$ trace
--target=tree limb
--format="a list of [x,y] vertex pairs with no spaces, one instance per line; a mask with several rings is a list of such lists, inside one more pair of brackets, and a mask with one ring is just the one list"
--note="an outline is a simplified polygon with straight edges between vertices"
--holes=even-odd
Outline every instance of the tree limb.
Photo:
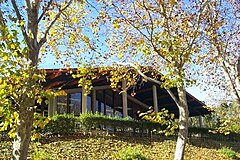
[[223,68],[226,75],[226,77],[227,75],[229,79],[232,87],[232,89],[236,97],[239,104],[240,104],[240,97],[237,90],[236,85],[235,87],[234,82],[230,74],[226,65],[226,63],[223,59],[222,65],[223,63]]
[[66,6],[62,9],[60,9],[58,14],[56,15],[54,19],[46,29],[44,34],[43,39],[42,37],[39,43],[40,48],[46,41],[47,35],[49,32],[49,31],[54,24],[61,15],[63,11],[67,9],[73,1],[74,0],[70,0]]
[[[21,15],[15,0],[11,0],[11,2],[16,13],[18,21],[19,20],[20,21],[24,20]],[[31,46],[28,35],[27,34],[26,30],[23,24],[21,27],[20,25],[21,30],[25,40],[26,41],[28,46],[31,47]]]
[[53,0],[50,0],[48,3],[46,8],[44,7],[43,6],[43,11],[41,15],[39,17],[37,23],[39,23],[47,11],[47,10],[50,6]]
[[[115,8],[115,11],[116,9],[119,14],[120,12],[120,14],[124,19],[127,23],[128,23],[135,29],[145,38],[150,42],[152,46],[154,51],[161,57],[166,61],[169,63],[170,63],[172,62],[165,57],[165,56],[160,53],[160,52],[153,43],[152,39],[149,39],[152,38],[150,34],[150,37],[150,38],[140,30],[140,29],[129,20],[122,14],[122,12],[116,5],[112,4]],[[136,10],[135,7],[134,10]],[[152,24],[153,26],[153,21]]]
[[25,0],[26,4],[28,9],[31,10],[32,9],[31,4],[29,0]]
[[0,23],[3,23],[4,26],[6,26],[5,22],[1,8],[0,9]]
[[[132,63],[128,62],[118,62],[116,63],[122,65],[126,66],[128,65],[134,68],[141,76],[147,80],[148,80],[155,83],[159,85],[161,85],[164,83],[162,82],[161,82],[148,76],[141,71],[138,66]],[[179,105],[180,107],[180,103],[179,101],[172,91],[169,89],[165,87],[164,88],[168,93],[174,101],[178,107]]]

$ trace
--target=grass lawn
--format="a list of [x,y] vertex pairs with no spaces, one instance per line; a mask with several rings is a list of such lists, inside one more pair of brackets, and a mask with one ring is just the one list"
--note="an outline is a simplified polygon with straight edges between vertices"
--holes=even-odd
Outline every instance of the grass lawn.
[[[151,139],[144,137],[127,137],[105,136],[71,136],[69,137],[60,137],[62,138],[54,137],[45,139],[43,138],[37,143],[32,142],[30,148],[30,159],[84,159],[94,160],[107,159],[117,159],[117,154],[119,150],[129,148],[127,147],[132,147],[139,150],[141,153],[150,159],[157,160],[162,160],[173,159],[175,144],[174,138]],[[219,151],[224,146],[230,148],[237,153],[238,160],[240,156],[240,144],[236,142],[221,142],[213,140],[204,140],[196,139],[191,141],[191,143],[187,144],[186,149],[185,156],[187,160],[224,160],[231,159]],[[0,159],[9,159],[11,150],[11,142],[2,141],[0,144]]]
[[[150,159],[155,160],[164,160],[173,159],[174,154],[175,142],[176,142],[175,138],[170,138],[152,139],[144,137],[131,137],[103,136],[85,136],[82,135],[78,136],[60,137],[42,138],[39,142],[33,143],[32,141],[30,148],[30,159],[64,159],[96,160],[117,159],[117,154],[120,150],[125,149],[129,147],[133,147],[137,149],[144,155]],[[240,156],[240,143],[234,142],[218,141],[207,139],[194,139],[189,143],[187,144],[185,154],[186,160],[224,160],[231,159],[219,151],[224,146],[230,148],[237,153],[238,160]],[[1,141],[0,144],[0,159],[9,159],[11,150],[11,142],[5,142]]]

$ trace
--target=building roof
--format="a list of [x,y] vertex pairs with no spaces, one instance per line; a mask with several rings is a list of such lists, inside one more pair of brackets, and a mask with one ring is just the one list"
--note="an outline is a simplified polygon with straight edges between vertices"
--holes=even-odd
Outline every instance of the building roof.
[[[77,69],[73,68],[68,70],[66,69],[46,69],[46,82],[42,83],[45,88],[57,88],[61,87],[63,89],[68,89],[79,88],[78,85],[78,80],[80,79],[74,78],[72,77],[71,73],[76,73]],[[153,106],[153,96],[152,87],[154,83],[148,81],[134,88],[134,92],[137,94],[134,94],[134,98],[149,106]],[[178,109],[175,103],[166,90],[162,88],[161,89],[159,85],[155,85],[157,86],[158,100],[158,106],[160,111],[163,107],[164,108],[170,111],[170,113],[174,113],[177,118],[179,114]],[[210,114],[210,110],[209,112],[206,108],[204,108],[205,104],[187,92],[187,98],[189,109],[189,116],[197,116],[201,115]],[[92,80],[93,86],[99,86],[110,85],[108,78],[109,73],[104,75],[100,75],[97,79]],[[171,91],[177,96],[177,89],[172,87]],[[129,96],[133,92],[133,88],[128,89],[128,94]]]

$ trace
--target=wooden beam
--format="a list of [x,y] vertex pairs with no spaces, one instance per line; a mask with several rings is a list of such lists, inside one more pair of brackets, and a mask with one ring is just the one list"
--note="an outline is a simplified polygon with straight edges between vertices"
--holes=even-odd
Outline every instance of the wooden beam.
[[87,111],[87,97],[86,90],[83,86],[82,91],[82,113],[86,113]]
[[[82,88],[74,88],[72,89],[65,89],[64,91],[67,93],[75,93],[82,92]],[[95,86],[94,85],[93,90],[99,90],[110,89],[112,88],[108,85],[103,85],[105,86]]]
[[137,104],[147,109],[150,107],[150,106],[133,97],[129,95],[127,95],[127,98]]
[[69,81],[67,85],[71,86],[79,84],[78,83],[78,79],[75,79],[70,82]]
[[102,90],[111,89],[111,86],[109,85],[105,85],[101,86],[93,86],[93,89],[98,90]]
[[100,78],[92,80],[92,83],[95,83],[106,80],[106,77],[100,77]]
[[74,88],[72,89],[65,89],[64,91],[67,93],[78,93],[82,92],[82,88]]
[[[172,99],[168,93],[163,94],[165,95],[158,95],[157,99],[158,97],[158,99],[167,98]],[[152,101],[154,99],[151,97],[147,98],[143,99],[146,101]],[[174,95],[177,95],[177,93],[174,93]]]
[[152,86],[153,96],[153,102],[154,110],[157,114],[158,112],[158,100],[157,95],[158,97],[157,93],[157,90],[156,85],[154,85]]
[[61,84],[65,83],[65,81],[58,81],[45,85],[45,88],[52,88]]
[[62,72],[53,72],[53,73],[47,76],[46,79],[50,79],[49,80],[53,79],[62,75]]
[[127,117],[128,115],[128,110],[127,97],[128,99],[127,95],[126,80],[123,80],[122,83],[122,91],[123,89],[122,95],[122,99],[123,113],[123,117]]
[[[132,96],[127,94],[127,98],[137,104],[147,109],[150,107],[150,106],[133,97]],[[118,89],[116,89],[116,92],[118,93],[122,92]]]
[[91,109],[94,114],[96,111],[96,91],[97,90],[93,89],[91,95],[92,93],[91,100],[92,103],[91,104]]
[[140,89],[136,91],[135,90],[136,94],[145,92],[149,92],[153,90],[150,88],[146,88],[144,89]]
[[[174,102],[170,103],[168,103],[166,104],[160,105],[161,109],[162,108],[170,106],[169,107],[176,105],[176,103]],[[195,101],[195,99],[191,99],[186,101],[189,102],[187,103]]]

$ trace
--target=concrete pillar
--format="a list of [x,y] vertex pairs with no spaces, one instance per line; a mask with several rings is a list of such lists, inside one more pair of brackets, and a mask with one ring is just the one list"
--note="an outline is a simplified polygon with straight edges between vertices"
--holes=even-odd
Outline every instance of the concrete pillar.
[[52,116],[53,114],[53,97],[52,97],[48,99],[48,116]]
[[57,114],[57,97],[53,97],[53,104],[52,102],[53,106],[53,110],[51,111],[53,111],[53,115],[56,114]]
[[112,98],[113,102],[112,101],[113,105],[113,113],[115,117],[116,114],[116,110],[117,106],[116,99],[116,94],[113,90],[112,92],[113,96]]
[[123,80],[122,83],[122,91],[123,89],[122,96],[122,101],[123,113],[123,117],[127,117],[128,115],[127,100],[127,95],[126,84],[126,80]]
[[106,115],[106,90],[103,90],[103,103],[104,105],[103,108],[104,106],[103,110],[103,114]]
[[158,112],[158,101],[157,90],[156,85],[154,85],[152,86],[153,92],[153,104],[154,110],[157,114]]
[[96,111],[96,91],[94,88],[92,91],[91,101],[92,99],[91,108],[93,113],[97,112]]
[[202,116],[198,116],[199,126],[199,127],[203,127]]
[[87,97],[86,90],[83,86],[82,89],[82,113],[86,113],[87,111]]
[[48,116],[54,116],[52,115],[56,114],[57,110],[57,97],[51,97],[50,99],[49,97],[48,110]]

